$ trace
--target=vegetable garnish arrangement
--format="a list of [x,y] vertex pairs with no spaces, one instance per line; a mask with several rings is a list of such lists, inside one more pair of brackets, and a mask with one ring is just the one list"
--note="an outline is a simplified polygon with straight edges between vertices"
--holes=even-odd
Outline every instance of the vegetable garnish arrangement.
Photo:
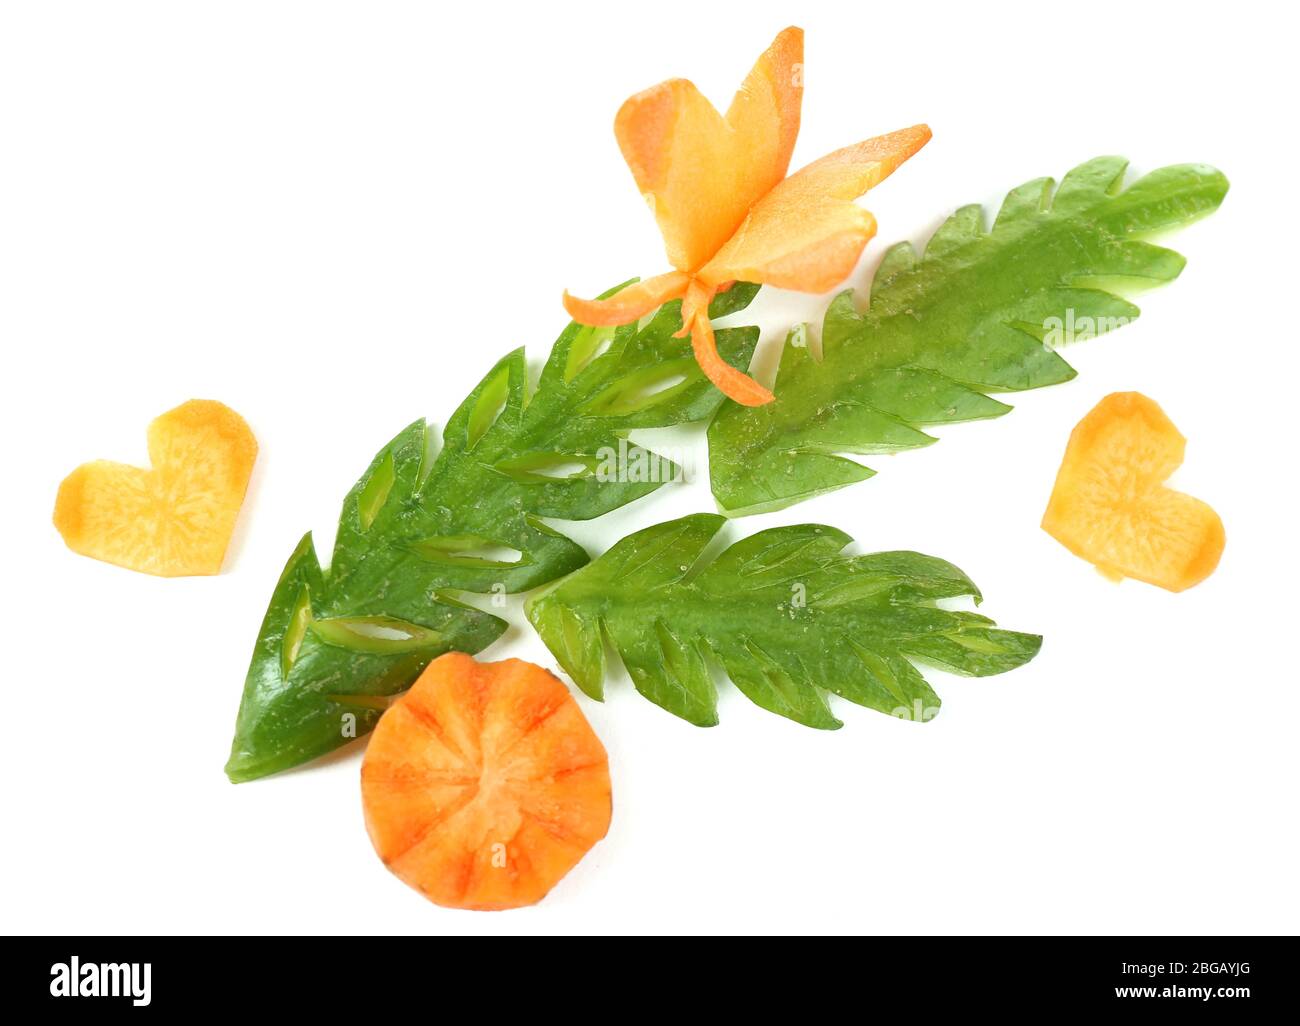
[[1110,281],[1149,286],[1176,279],[1186,262],[1179,254],[1142,240],[1145,236],[1178,228],[1217,209],[1229,186],[1221,172],[1197,163],[1155,170],[1123,189],[1125,159],[1104,156],[1072,169],[1054,191],[1051,178],[1035,179],[1009,192],[988,232],[980,205],[960,207],[935,233],[919,256],[907,242],[888,249],[874,277],[868,310],[860,313],[851,292],[832,301],[822,327],[820,361],[811,356],[802,331],[793,334],[783,353],[775,387],[777,401],[756,410],[724,405],[708,430],[713,494],[723,512],[736,516],[776,510],[872,476],[874,471],[839,454],[890,453],[934,443],[921,427],[1001,416],[1011,408],[987,393],[1027,390],[1070,380],[1076,373],[1053,346],[1066,325],[1088,325],[1077,336],[1087,337],[1124,325],[1138,316],[1138,307],[1099,286]]
[[193,399],[155,419],[148,427],[149,469],[101,460],[79,466],[59,486],[53,521],[69,548],[83,555],[145,573],[168,577],[217,574],[220,570],[246,492],[259,447],[245,420],[220,402]]
[[[527,592],[526,618],[584,695],[602,700],[610,648],[645,698],[694,725],[717,724],[716,669],[757,706],[812,728],[839,728],[829,695],[902,719],[931,720],[941,704],[917,663],[968,676],[998,675],[1033,660],[1043,640],[948,605],[982,595],[954,564],[906,550],[848,555],[849,533],[823,525],[777,526],[716,547],[726,518],[776,511],[873,475],[848,455],[899,452],[933,443],[924,427],[997,417],[1011,409],[992,395],[1062,383],[1076,374],[1056,349],[1128,323],[1139,311],[1113,284],[1156,285],[1178,277],[1184,258],[1147,240],[1216,210],[1229,188],[1221,172],[1197,163],[1162,168],[1124,187],[1125,160],[1106,156],[1011,190],[990,228],[979,205],[959,208],[918,253],[906,242],[885,252],[863,310],[848,291],[829,302],[816,355],[806,325],[791,330],[772,391],[748,375],[759,327],[715,328],[713,321],[746,309],[761,285],[824,293],[847,279],[875,231],[875,218],[853,203],[929,141],[923,124],[841,149],[786,177],[802,113],[802,32],[780,32],[723,116],[689,82],[673,79],[627,100],[614,122],[618,146],[657,219],[673,271],[584,300],[564,295],[572,317],[534,383],[521,348],[497,361],[438,432],[419,419],[382,448],[344,500],[332,553],[319,560],[310,533],[302,538],[277,580],[249,664],[226,773],[233,782],[256,780],[318,758],[373,730],[360,774],[365,821],[376,852],[396,875],[441,906],[508,909],[539,902],[610,828],[611,792],[607,755],[568,688],[547,670],[515,659],[480,663],[472,657],[501,637],[508,624],[465,596]],[[95,462],[78,469],[59,488],[55,524],[74,551],[158,575],[218,572],[258,449],[244,421],[220,403],[192,401],[150,426],[151,470]],[[1042,527],[1104,572],[1180,591],[1208,577],[1223,551],[1224,527],[1212,508],[1163,484],[1182,460],[1184,439],[1156,404],[1135,392],[1106,397],[1073,431]],[[711,490],[723,514],[698,513],[632,533],[595,558],[547,520],[587,521],[678,481],[680,467],[629,440],[632,430],[707,423]]]
[[1132,577],[1178,593],[1201,582],[1216,569],[1225,545],[1225,530],[1217,513],[1203,501],[1166,487],[1164,482],[1183,462],[1186,441],[1158,404],[1137,391],[1107,396],[1074,428],[1041,526],[1067,548],[1115,580]]
[[825,691],[900,718],[927,721],[939,711],[940,699],[909,660],[914,658],[965,676],[989,676],[1027,663],[1040,650],[1041,637],[996,629],[992,621],[975,613],[937,609],[938,600],[982,596],[972,581],[951,563],[912,552],[884,552],[852,557],[840,553],[853,539],[834,528],[812,524],[768,529],[736,542],[710,562],[700,557],[726,519],[716,514],[698,514],[642,530],[620,541],[595,561],[535,595],[527,603],[527,616],[562,667],[588,696],[602,700],[606,637],[613,643],[640,694],[674,714],[702,727],[718,723],[715,689],[706,654],[719,661],[736,687],[758,706],[811,727],[830,729],[842,726],[827,704]]
[[[254,648],[226,774],[236,783],[278,772],[336,749],[373,728],[381,713],[374,700],[404,692],[432,659],[448,651],[479,652],[505,631],[506,621],[448,596],[446,589],[483,593],[528,591],[587,563],[582,547],[538,519],[588,520],[620,507],[675,479],[675,465],[627,441],[627,431],[705,420],[724,399],[690,357],[688,344],[674,337],[681,325],[680,302],[664,305],[645,327],[595,328],[572,325],[561,334],[531,394],[523,350],[515,350],[494,367],[447,422],[440,452],[432,428],[419,420],[383,448],[345,499],[329,569],[319,563],[309,534],[300,542],[281,575]],[[718,331],[718,349],[736,365],[746,365],[758,339],[756,327]],[[744,309],[758,288],[739,284],[715,300],[710,313],[717,318]]]
[[430,664],[416,682],[382,717],[368,746],[360,774],[366,825],[377,853],[396,875],[438,904],[456,908],[498,910],[536,904],[606,833],[611,819],[611,789],[606,752],[566,687],[548,671],[518,659],[483,664],[462,653],[447,653]]
[[625,160],[657,220],[674,271],[652,278],[605,300],[583,300],[564,294],[566,310],[578,323],[607,326],[634,322],[669,299],[684,298],[682,335],[690,335],[696,359],[716,386],[736,403],[755,407],[773,401],[771,392],[717,355],[707,308],[714,295],[736,279],[813,293],[830,290],[849,276],[877,226],[872,215],[852,202],[892,173],[930,139],[930,129],[922,124],[840,149],[785,177],[800,125],[803,82],[803,32],[796,27],[781,32],[744,81],[724,117],[688,80],[672,79],[630,98],[617,113],[614,130]]

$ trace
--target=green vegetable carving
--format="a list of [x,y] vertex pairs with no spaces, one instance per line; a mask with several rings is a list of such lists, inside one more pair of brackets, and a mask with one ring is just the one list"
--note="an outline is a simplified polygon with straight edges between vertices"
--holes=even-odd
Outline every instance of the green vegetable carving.
[[[345,499],[330,567],[321,569],[309,534],[300,542],[279,579],[254,650],[226,773],[236,782],[275,773],[331,751],[374,727],[387,697],[406,689],[427,663],[449,649],[475,653],[500,636],[505,621],[447,596],[446,591],[519,592],[552,580],[587,563],[585,550],[538,518],[584,520],[599,516],[659,488],[677,470],[673,464],[626,441],[627,431],[707,419],[722,399],[691,358],[689,341],[672,338],[680,326],[680,302],[662,307],[647,325],[602,329],[570,325],[558,339],[530,398],[523,349],[514,351],[494,367],[446,424],[442,451],[435,454],[431,431],[422,420],[411,425],[382,450]],[[756,327],[718,331],[718,347],[730,364],[746,368],[758,338]],[[758,287],[741,283],[717,298],[709,313],[716,318],[745,308]]]
[[732,516],[780,509],[871,476],[874,471],[840,455],[893,452],[932,444],[922,426],[997,417],[1011,409],[986,393],[1029,389],[1066,381],[1076,373],[1048,344],[1107,331],[1138,316],[1138,307],[1100,287],[1115,282],[1155,284],[1176,278],[1185,262],[1179,254],[1142,241],[1141,237],[1187,224],[1217,208],[1229,186],[1222,173],[1204,165],[1178,165],[1151,172],[1120,192],[1126,160],[1103,156],[1069,171],[1053,195],[1051,178],[1031,181],[1009,192],[990,232],[985,230],[981,206],[963,206],[939,228],[920,257],[907,242],[889,249],[874,278],[868,311],[859,314],[850,291],[836,297],[824,318],[821,361],[810,356],[801,329],[793,333],[784,351],[771,404],[753,409],[726,403],[709,429],[712,489],[720,507]]
[[814,728],[839,728],[823,692],[903,718],[927,720],[937,713],[940,701],[910,659],[967,675],[988,676],[1018,667],[1038,653],[1041,637],[996,629],[986,616],[936,608],[936,600],[981,594],[956,566],[912,551],[850,556],[839,554],[852,538],[831,527],[807,525],[769,529],[736,543],[709,563],[700,555],[726,520],[717,514],[700,514],[648,528],[624,538],[604,555],[528,600],[527,616],[562,667],[589,697],[603,698],[605,636],[611,639],[639,692],[667,710],[701,727],[717,724],[716,694],[707,656],[715,657],[738,688],[757,705]]

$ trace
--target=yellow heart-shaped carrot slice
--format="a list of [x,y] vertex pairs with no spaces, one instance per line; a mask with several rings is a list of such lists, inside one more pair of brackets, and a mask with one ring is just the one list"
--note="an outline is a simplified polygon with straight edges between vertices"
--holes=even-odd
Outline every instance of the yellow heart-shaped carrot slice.
[[151,469],[101,460],[83,464],[66,477],[59,488],[53,522],[68,546],[80,554],[142,572],[166,577],[216,574],[220,570],[248,484],[257,453],[257,442],[244,419],[220,402],[193,399],[153,420],[147,432]]
[[1185,439],[1156,402],[1138,392],[1107,395],[1073,430],[1041,527],[1062,544],[1112,578],[1134,578],[1177,592],[1199,583],[1215,570],[1225,545],[1225,529],[1216,511],[1203,501],[1165,486],[1164,481],[1183,463]]

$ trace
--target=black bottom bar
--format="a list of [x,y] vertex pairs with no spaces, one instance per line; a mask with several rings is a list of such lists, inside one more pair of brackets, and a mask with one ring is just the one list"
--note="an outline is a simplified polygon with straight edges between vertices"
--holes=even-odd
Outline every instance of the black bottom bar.
[[1,972],[7,1005],[38,1013],[106,1018],[168,1017],[197,1010],[203,1014],[289,1012],[301,1022],[402,1006],[430,1021],[453,1014],[492,1018],[529,1007],[545,1017],[601,1020],[635,1012],[678,1016],[687,1008],[699,1010],[701,996],[736,1011],[756,1001],[816,1016],[849,1000],[863,1017],[907,1006],[928,1017],[938,1012],[1049,1011],[1193,1015],[1240,1022],[1293,1009],[1298,989],[1290,938],[838,938],[816,942],[751,938],[636,938],[634,950],[618,951],[619,941],[604,939],[598,952],[583,951],[584,939],[350,938],[46,938],[11,939]]

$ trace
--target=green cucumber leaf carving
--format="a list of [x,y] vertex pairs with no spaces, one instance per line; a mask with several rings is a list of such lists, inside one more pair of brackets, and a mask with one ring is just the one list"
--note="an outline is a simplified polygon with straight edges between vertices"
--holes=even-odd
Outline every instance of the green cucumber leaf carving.
[[1011,408],[988,394],[1036,388],[1069,380],[1076,373],[1055,350],[1055,343],[1102,333],[1137,317],[1138,307],[1105,289],[1116,283],[1152,285],[1176,279],[1185,262],[1179,254],[1142,240],[1147,235],[1180,227],[1217,209],[1229,186],[1223,174],[1209,166],[1192,164],[1156,169],[1121,191],[1126,160],[1102,156],[1070,171],[1054,191],[1051,178],[1029,182],[1009,192],[990,231],[980,205],[961,207],[936,232],[920,256],[905,242],[888,250],[873,280],[868,310],[860,313],[850,291],[837,296],[824,316],[820,362],[809,353],[802,330],[793,332],[783,353],[771,405],[753,408],[726,403],[709,429],[711,483],[719,507],[733,517],[778,509],[872,476],[873,471],[842,455],[896,452],[933,443],[922,427],[1001,416]]
[[561,666],[590,698],[603,698],[606,638],[613,643],[638,690],[651,701],[696,725],[709,726],[718,722],[710,659],[717,661],[740,691],[761,707],[811,727],[829,729],[841,726],[826,701],[826,692],[901,718],[927,720],[936,715],[941,701],[914,665],[914,660],[964,675],[985,676],[1007,671],[1030,661],[1042,645],[1039,636],[996,629],[992,621],[975,613],[937,609],[937,600],[967,596],[980,600],[978,588],[953,564],[912,552],[887,552],[851,557],[840,552],[853,539],[835,528],[812,524],[768,529],[734,544],[710,562],[701,555],[726,520],[717,514],[698,514],[633,533],[585,567],[543,589],[526,603],[526,615]]
[[[275,589],[252,656],[226,773],[234,781],[250,780],[286,769],[331,751],[372,728],[383,710],[380,698],[405,690],[428,662],[448,650],[476,653],[496,639],[507,626],[502,619],[452,598],[447,591],[518,592],[546,583],[587,563],[583,548],[538,518],[586,521],[650,493],[675,476],[675,465],[626,441],[627,432],[708,419],[723,399],[692,360],[689,341],[672,337],[680,327],[680,301],[662,307],[646,325],[599,329],[571,324],[559,337],[531,395],[523,349],[510,353],[489,372],[446,424],[441,452],[435,452],[432,429],[417,420],[381,450],[344,501],[335,546],[326,570],[318,560],[310,534],[295,549]],[[752,356],[759,330],[749,327],[718,331],[718,345],[725,359],[744,369]],[[716,318],[741,310],[753,299],[758,286],[739,284],[716,299],[710,314]]]

